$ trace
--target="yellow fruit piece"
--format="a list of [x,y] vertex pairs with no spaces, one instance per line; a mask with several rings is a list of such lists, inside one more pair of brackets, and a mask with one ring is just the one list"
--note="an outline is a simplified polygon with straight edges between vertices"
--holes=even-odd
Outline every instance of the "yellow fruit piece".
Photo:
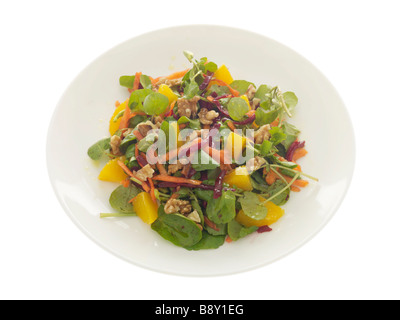
[[247,170],[246,166],[240,166],[224,177],[223,182],[228,184],[232,187],[235,186],[243,190],[250,191],[254,188],[253,187],[251,183],[250,176]]
[[[269,201],[264,205],[268,210],[267,214],[264,219],[258,220],[253,219],[248,216],[244,214],[243,210],[240,210],[236,216],[236,220],[240,223],[246,227],[256,226],[260,227],[261,226],[267,225],[269,226],[274,223],[278,221],[284,214],[284,210],[280,207],[276,205],[273,202]],[[258,196],[261,202],[267,200],[265,199],[260,196]]]
[[145,192],[140,192],[134,199],[132,203],[133,204],[134,210],[139,217],[140,217],[142,221],[148,224],[152,224],[158,217],[158,208],[157,204],[152,201],[150,194]]
[[245,147],[246,143],[246,138],[239,135],[233,132],[231,132],[228,137],[226,143],[225,150],[231,153],[236,161],[237,160],[240,159],[239,158],[242,154],[243,148]]
[[128,177],[127,176],[123,170],[118,164],[117,161],[119,160],[123,161],[123,159],[121,158],[115,158],[117,159],[113,159],[108,162],[107,163],[101,171],[98,178],[99,180],[111,182],[120,182],[126,179]]
[[217,79],[221,80],[227,84],[229,85],[230,84],[233,82],[233,79],[228,69],[225,65],[221,65],[214,74],[214,77]]
[[239,97],[246,101],[246,102],[248,106],[250,112],[251,108],[249,100],[247,96],[246,95],[243,95]]
[[119,113],[124,110],[127,102],[126,100],[125,102],[121,103],[115,110],[110,120],[109,129],[110,135],[113,136],[118,129],[121,121],[121,117],[115,122],[114,123],[114,119],[117,115]]
[[168,97],[169,103],[170,104],[178,99],[178,96],[173,92],[169,86],[165,84],[161,84],[159,88],[158,92]]

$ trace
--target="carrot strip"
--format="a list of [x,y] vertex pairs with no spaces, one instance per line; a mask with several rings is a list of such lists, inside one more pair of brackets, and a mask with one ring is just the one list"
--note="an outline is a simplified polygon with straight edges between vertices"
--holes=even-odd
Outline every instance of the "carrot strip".
[[168,174],[163,164],[159,163],[156,164],[158,170],[161,176],[162,175],[168,175]]
[[150,194],[152,199],[155,204],[158,204],[157,201],[155,194],[155,189],[154,184],[151,178],[148,178],[148,182],[150,186]]
[[225,240],[227,243],[231,243],[233,241],[228,234]]
[[173,112],[173,109],[176,103],[176,100],[175,100],[171,103],[170,108],[165,114],[166,117],[171,116]]
[[239,91],[238,91],[234,89],[223,81],[218,79],[213,79],[213,81],[216,81],[219,85],[228,87],[229,90],[233,96],[238,97],[240,95]]
[[125,188],[129,187],[130,183],[130,180],[128,179],[124,179],[126,180],[121,181],[121,185],[125,187]]
[[172,182],[179,183],[184,183],[194,185],[201,185],[202,183],[202,181],[198,180],[186,179],[186,178],[170,176],[158,175],[156,176],[155,176],[151,179],[158,181]]
[[131,111],[128,103],[127,102],[125,109],[125,111],[122,117],[120,122],[119,129],[124,129],[128,128],[129,124],[129,121],[131,117]]
[[137,138],[139,142],[141,140],[144,138],[141,133],[137,130],[134,130],[133,133]]
[[208,96],[207,99],[208,100],[211,102],[215,99],[211,96]]
[[304,148],[300,148],[295,150],[292,157],[292,161],[296,162],[299,158],[303,157],[308,153],[306,149]]
[[142,73],[143,72],[137,72],[135,75],[135,77],[133,87],[133,91],[138,90],[139,88],[140,80]]
[[216,225],[216,224],[208,219],[208,217],[204,216],[204,223],[208,226],[216,231],[220,231],[220,230]]
[[[310,183],[306,180],[296,179],[292,184],[292,186],[301,187],[305,187]],[[285,175],[281,174],[284,179],[289,183],[293,180],[293,178]]]
[[176,72],[171,74],[169,76],[165,77],[170,80],[182,78],[190,69],[184,69],[186,70]]
[[227,124],[229,128],[233,131],[237,130],[236,129],[236,128],[232,121],[227,121]]
[[139,155],[138,143],[137,145],[136,143],[135,148],[135,157],[136,159]]
[[275,119],[270,125],[271,127],[275,127],[279,125],[279,119]]
[[298,187],[293,185],[291,187],[290,185],[290,190],[294,192],[299,192],[302,190]]
[[133,173],[122,161],[118,160],[117,162],[120,167],[125,171],[125,173],[129,175],[129,176],[134,178],[142,183],[142,186],[145,191],[148,192],[150,191],[150,187],[148,186],[146,182],[145,182],[134,174]]
[[270,185],[271,185],[276,181],[277,177],[275,173],[271,170],[270,169],[267,173],[266,178],[265,176],[265,180],[269,186]]

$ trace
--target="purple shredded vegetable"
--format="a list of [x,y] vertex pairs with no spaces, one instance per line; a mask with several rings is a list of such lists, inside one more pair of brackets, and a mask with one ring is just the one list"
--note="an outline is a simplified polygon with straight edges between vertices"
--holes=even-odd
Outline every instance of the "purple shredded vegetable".
[[267,225],[265,225],[260,227],[259,227],[257,231],[259,233],[269,232],[273,230]]
[[205,90],[212,79],[214,75],[214,73],[207,72],[207,76],[205,76],[205,78],[203,82],[199,87],[199,88],[201,91]]
[[236,121],[233,121],[234,124],[239,125],[245,125],[250,124],[254,121],[256,116],[255,115],[254,113],[253,115],[252,115],[247,119],[244,120],[240,122]]
[[285,156],[286,160],[291,161],[292,161],[293,157],[293,155],[296,149],[303,148],[305,145],[305,141],[300,142],[298,141],[294,141],[290,146],[287,151]]
[[222,194],[223,184],[223,180],[225,176],[227,171],[226,170],[222,170],[220,174],[218,176],[215,183],[214,193],[213,197],[214,199],[218,199]]

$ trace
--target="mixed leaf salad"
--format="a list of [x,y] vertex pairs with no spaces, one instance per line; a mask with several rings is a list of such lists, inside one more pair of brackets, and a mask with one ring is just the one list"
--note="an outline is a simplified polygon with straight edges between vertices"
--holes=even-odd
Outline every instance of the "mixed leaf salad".
[[100,160],[107,155],[108,161],[101,171],[98,179],[119,184],[108,199],[115,213],[100,213],[100,218],[138,216],[163,238],[187,250],[215,249],[227,242],[236,241],[255,232],[271,232],[271,226],[284,215],[283,205],[288,201],[292,192],[298,192],[316,178],[304,173],[297,161],[307,154],[304,141],[299,140],[300,131],[286,120],[292,116],[298,100],[294,92],[282,92],[278,86],[258,85],[246,80],[234,80],[225,64],[220,66],[206,58],[196,59],[191,52],[185,50],[184,54],[191,64],[191,68],[165,76],[154,78],[140,73],[120,77],[119,83],[129,91],[129,98],[121,103],[117,101],[109,126],[110,136],[99,141],[89,148],[88,155],[92,160]]

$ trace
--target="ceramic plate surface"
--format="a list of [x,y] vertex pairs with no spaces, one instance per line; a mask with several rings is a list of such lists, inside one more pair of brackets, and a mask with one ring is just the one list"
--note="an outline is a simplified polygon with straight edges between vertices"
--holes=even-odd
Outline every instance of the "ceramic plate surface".
[[[264,266],[283,257],[303,245],[326,225],[340,205],[350,184],[355,160],[355,146],[352,126],[346,109],[339,95],[323,74],[304,58],[289,48],[264,36],[243,30],[226,27],[197,25],[174,27],[151,32],[126,41],[102,55],[80,73],[67,89],[57,105],[49,128],[47,146],[47,157],[49,176],[56,194],[66,212],[77,226],[90,238],[109,252],[138,266],[164,273],[188,276],[216,276],[241,272]],[[88,158],[87,150],[94,142],[108,136],[108,122],[114,110],[115,100],[124,101],[128,96],[127,90],[119,85],[119,77],[140,71],[154,77],[165,75],[191,66],[183,55],[183,50],[192,50],[197,58],[206,57],[220,65],[228,66],[234,79],[244,79],[259,84],[279,85],[283,91],[294,91],[299,99],[294,117],[289,121],[301,130],[300,139],[306,141],[308,155],[299,161],[303,171],[319,178],[319,183],[313,182],[299,193],[293,193],[289,202],[284,206],[285,216],[272,226],[273,232],[260,234],[254,233],[236,242],[226,243],[217,250],[189,251],[167,242],[137,217],[100,219],[99,212],[114,212],[108,203],[109,195],[118,185],[99,181],[97,177],[106,160],[96,163]]]

